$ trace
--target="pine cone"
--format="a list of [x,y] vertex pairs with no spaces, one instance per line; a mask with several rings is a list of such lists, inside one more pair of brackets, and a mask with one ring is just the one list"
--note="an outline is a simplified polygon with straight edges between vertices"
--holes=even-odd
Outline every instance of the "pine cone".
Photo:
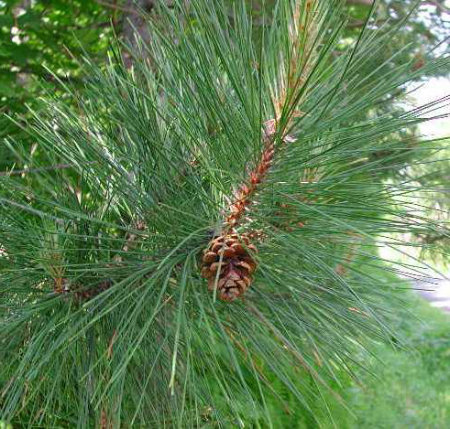
[[231,302],[246,292],[250,286],[252,281],[251,275],[255,270],[257,264],[249,252],[257,252],[256,247],[251,243],[248,235],[229,234],[214,238],[209,244],[203,255],[202,276],[208,280],[208,289],[212,291],[215,288],[217,273],[220,268],[220,272],[217,283],[217,291],[219,299]]

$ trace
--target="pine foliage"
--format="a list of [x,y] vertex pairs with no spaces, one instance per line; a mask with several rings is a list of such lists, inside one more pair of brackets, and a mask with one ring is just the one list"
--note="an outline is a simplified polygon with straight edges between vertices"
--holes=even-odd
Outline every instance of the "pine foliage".
[[[397,180],[397,173],[409,165],[424,163],[434,144],[414,142],[408,132],[447,99],[416,109],[391,108],[396,89],[450,63],[442,57],[414,71],[414,55],[400,65],[393,63],[397,55],[404,57],[410,46],[380,64],[377,60],[405,23],[372,31],[373,8],[355,44],[348,45],[340,38],[345,20],[337,0],[280,0],[256,32],[244,2],[236,2],[232,12],[220,1],[201,0],[158,10],[158,20],[151,24],[152,41],[142,46],[150,63],[135,58],[132,70],[124,69],[117,49],[112,49],[110,64],[102,71],[86,59],[83,65],[89,77],[82,92],[61,81],[61,86],[73,104],[50,98],[45,113],[40,112],[26,128],[47,158],[34,163],[18,141],[7,140],[6,145],[29,166],[24,174],[1,177],[0,210],[1,362],[0,381],[3,386],[0,404],[3,418],[27,425],[95,427],[235,427],[251,420],[274,426],[266,401],[275,398],[283,409],[283,399],[274,387],[282,385],[308,414],[310,403],[339,382],[339,375],[362,363],[358,357],[375,340],[391,341],[388,322],[397,291],[372,274],[378,270],[400,271],[402,266],[386,265],[375,249],[382,244],[402,250],[406,244],[392,237],[406,232],[427,233],[437,226],[416,214],[415,202],[404,197],[416,188],[415,181]],[[202,272],[204,249],[228,227],[226,222],[266,150],[268,126],[273,151],[266,169],[247,199],[233,230],[237,237],[251,235],[257,253],[247,245],[256,266],[250,288],[232,303],[217,299],[217,280],[210,293]],[[377,65],[367,74],[367,64]]]

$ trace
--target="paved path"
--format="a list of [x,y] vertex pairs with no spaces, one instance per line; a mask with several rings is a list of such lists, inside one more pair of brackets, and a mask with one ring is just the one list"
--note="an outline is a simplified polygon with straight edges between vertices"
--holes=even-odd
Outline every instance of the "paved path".
[[450,279],[430,279],[432,280],[422,281],[415,280],[413,284],[414,289],[416,289],[419,294],[429,301],[433,307],[439,308],[444,310],[450,312]]

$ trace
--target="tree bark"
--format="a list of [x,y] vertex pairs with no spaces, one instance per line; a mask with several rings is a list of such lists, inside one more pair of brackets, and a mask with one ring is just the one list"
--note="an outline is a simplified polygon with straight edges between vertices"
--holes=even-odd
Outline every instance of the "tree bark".
[[450,13],[450,7],[446,6],[444,3],[437,0],[427,0],[429,1],[424,1],[423,4],[428,5],[434,6],[441,12],[446,13]]
[[151,12],[158,0],[127,0],[124,7],[123,20],[122,34],[124,41],[129,48],[129,51],[124,50],[123,55],[125,67],[130,68],[132,64],[132,51],[136,52],[138,48],[138,40],[141,39],[144,43],[148,43],[150,40],[150,35],[147,22],[146,14]]

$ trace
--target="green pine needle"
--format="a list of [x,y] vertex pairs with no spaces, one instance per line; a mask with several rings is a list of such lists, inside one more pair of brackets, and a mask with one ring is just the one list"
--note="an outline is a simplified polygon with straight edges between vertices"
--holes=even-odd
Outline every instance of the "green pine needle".
[[[350,46],[342,41],[343,15],[337,0],[278,1],[274,9],[266,12],[258,29],[242,0],[231,11],[220,1],[199,0],[184,6],[178,1],[172,10],[161,6],[153,23],[151,44],[140,46],[149,53],[149,64],[135,56],[133,70],[125,70],[120,60],[119,45],[113,49],[110,63],[102,70],[85,58],[84,66],[90,76],[82,91],[63,84],[69,103],[49,97],[46,111],[37,113],[26,127],[43,154],[38,163],[17,140],[6,143],[28,169],[25,173],[0,177],[0,342],[2,395],[0,399],[1,417],[26,426],[93,427],[105,421],[113,426],[172,427],[237,427],[247,425],[275,426],[267,404],[273,398],[284,408],[283,388],[295,397],[299,406],[314,419],[313,402],[332,391],[344,373],[352,376],[374,341],[391,341],[395,334],[388,325],[392,315],[401,311],[399,290],[373,276],[376,271],[402,272],[408,267],[381,258],[376,250],[381,244],[403,252],[423,244],[406,241],[404,233],[426,234],[441,228],[414,197],[419,189],[420,170],[440,147],[437,141],[419,142],[413,132],[419,123],[433,119],[433,110],[448,103],[448,97],[410,111],[400,104],[402,91],[409,82],[449,65],[448,58],[439,58],[414,71],[412,46],[386,59],[382,51],[405,23],[373,30],[371,13],[356,43]],[[276,152],[272,167],[256,193],[238,232],[262,230],[254,282],[242,299],[229,303],[216,301],[200,274],[201,256],[228,209],[234,192],[261,158],[263,123],[276,118]],[[419,170],[418,178],[405,180],[404,173]],[[282,143],[287,133],[293,141]]]

